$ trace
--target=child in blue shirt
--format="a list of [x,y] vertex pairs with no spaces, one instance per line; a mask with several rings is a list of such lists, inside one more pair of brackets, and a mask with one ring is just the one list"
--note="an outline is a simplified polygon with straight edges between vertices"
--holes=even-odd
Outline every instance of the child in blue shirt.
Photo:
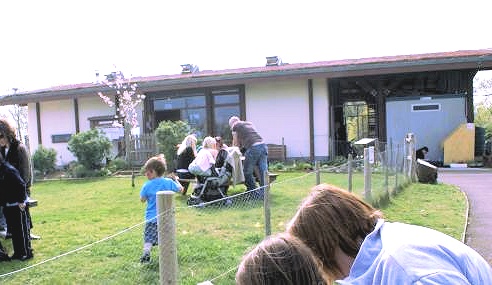
[[142,187],[140,194],[140,198],[141,202],[147,202],[147,205],[145,213],[145,218],[146,222],[144,232],[143,256],[139,259],[143,263],[150,262],[150,253],[152,246],[158,244],[157,225],[156,195],[158,191],[167,191],[182,192],[183,188],[174,176],[173,178],[162,177],[167,170],[165,156],[161,154],[162,155],[155,156],[151,158],[145,163],[144,168],[145,174],[148,180]]

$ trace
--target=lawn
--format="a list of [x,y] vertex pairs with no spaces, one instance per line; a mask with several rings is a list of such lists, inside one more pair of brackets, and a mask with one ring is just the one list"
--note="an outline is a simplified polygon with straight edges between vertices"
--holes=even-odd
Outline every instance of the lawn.
[[[144,204],[139,201],[139,190],[144,181],[144,177],[137,177],[135,188],[131,186],[131,178],[109,178],[78,180],[58,180],[46,182],[37,182],[32,189],[33,197],[39,200],[39,206],[31,209],[34,222],[33,234],[41,235],[42,239],[33,241],[35,258],[27,262],[2,262],[0,268],[0,283],[17,284],[159,284],[157,248],[153,250],[153,261],[146,265],[139,264],[142,242]],[[263,204],[251,202],[234,202],[231,206],[200,209],[186,207],[186,196],[174,195],[180,284],[194,284],[210,279],[215,284],[234,284],[235,269],[244,252],[264,238]],[[399,193],[383,210],[388,220],[408,222],[431,227],[444,232],[460,240],[464,225],[465,202],[463,196],[456,188],[445,185],[430,185],[414,184]],[[292,217],[300,202],[316,182],[314,174],[296,173],[281,173],[271,190],[271,217],[272,233],[283,231],[286,223]],[[346,184],[346,174],[323,174],[321,181],[342,186]],[[242,184],[230,190],[229,194],[241,193],[245,188]],[[11,242],[2,241],[5,246],[11,251]],[[356,184],[360,184],[361,177],[355,176]]]

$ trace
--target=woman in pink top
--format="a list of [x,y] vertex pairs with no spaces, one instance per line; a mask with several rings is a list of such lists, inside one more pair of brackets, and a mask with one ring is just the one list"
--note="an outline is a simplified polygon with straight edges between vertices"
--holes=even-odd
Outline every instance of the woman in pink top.
[[212,137],[208,136],[203,140],[202,147],[198,153],[194,161],[190,164],[189,169],[190,172],[198,176],[211,176],[213,172],[212,168],[215,164],[215,160],[218,152],[215,146],[217,141]]

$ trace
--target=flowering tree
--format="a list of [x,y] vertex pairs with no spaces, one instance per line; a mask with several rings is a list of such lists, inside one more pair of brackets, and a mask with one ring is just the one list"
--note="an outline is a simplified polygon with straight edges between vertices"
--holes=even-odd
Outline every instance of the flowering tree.
[[117,71],[107,75],[102,83],[115,90],[116,93],[114,97],[114,101],[108,96],[99,91],[98,93],[99,97],[109,106],[111,107],[115,106],[115,123],[112,125],[122,127],[125,122],[134,128],[138,126],[138,124],[136,108],[141,101],[145,99],[145,95],[141,94],[137,91],[137,84],[126,79],[121,71]]

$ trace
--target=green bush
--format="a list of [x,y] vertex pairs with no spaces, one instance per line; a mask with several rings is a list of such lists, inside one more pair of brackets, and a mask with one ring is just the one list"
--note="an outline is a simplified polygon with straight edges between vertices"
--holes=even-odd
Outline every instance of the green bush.
[[110,174],[109,170],[105,168],[99,169],[89,169],[84,166],[84,165],[78,163],[74,163],[69,169],[69,173],[71,177],[77,178],[98,177],[108,176]]
[[270,170],[273,171],[280,171],[285,170],[285,166],[284,163],[280,162],[276,162],[272,164],[269,167]]
[[46,148],[41,145],[40,145],[33,155],[32,159],[33,163],[33,167],[37,172],[38,170],[40,174],[45,175],[54,171],[55,170],[55,166],[57,153],[55,149],[51,148]]
[[172,163],[175,157],[176,151],[177,151],[176,146],[182,142],[185,137],[193,132],[193,130],[186,122],[182,121],[161,121],[159,125],[155,131],[156,138],[159,149],[159,153],[160,152],[164,154],[168,165],[168,169],[172,169],[173,165]]
[[297,170],[299,171],[312,170],[314,169],[313,165],[308,162],[299,162],[301,163],[297,164],[296,169]]
[[74,155],[77,159],[79,163],[83,165],[87,169],[95,170],[101,168],[103,164],[103,160],[109,157],[111,148],[112,146],[110,140],[106,137],[102,131],[95,129],[91,129],[91,130],[79,133],[72,136],[68,143],[68,148]]
[[112,172],[115,172],[120,170],[124,170],[128,168],[128,164],[125,159],[120,158],[116,158],[112,160],[111,160],[107,166],[108,170]]

